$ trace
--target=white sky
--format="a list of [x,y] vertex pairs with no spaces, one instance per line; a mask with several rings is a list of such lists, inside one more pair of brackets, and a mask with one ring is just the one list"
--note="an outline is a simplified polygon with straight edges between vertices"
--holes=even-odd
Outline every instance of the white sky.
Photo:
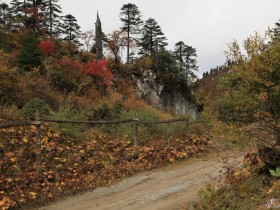
[[[134,3],[142,13],[144,21],[151,17],[155,19],[161,27],[163,32],[167,38],[169,44],[168,48],[173,49],[176,42],[181,41],[197,49],[199,70],[199,75],[213,67],[224,64],[225,60],[224,52],[227,48],[227,44],[236,39],[241,42],[256,31],[262,34],[270,27],[274,27],[274,23],[280,19],[280,0],[78,0],[58,0],[64,14],[71,14],[76,17],[83,32],[94,28],[96,19],[96,13],[98,9],[104,33],[107,34],[120,28],[121,24],[119,16],[121,7],[125,4],[130,3]],[[6,3],[11,1],[5,0]]]
[[123,5],[129,3],[134,3],[141,12],[143,16],[143,21],[151,17],[155,19],[161,27],[168,40],[169,45],[169,49],[173,49],[176,42],[183,41],[187,44],[197,49],[199,70],[199,75],[213,67],[224,64],[225,60],[224,52],[227,48],[227,44],[236,39],[241,42],[256,31],[262,34],[267,30],[268,26],[274,27],[274,23],[280,19],[280,0],[82,0],[78,1],[74,0],[59,0],[60,4],[64,13],[69,13],[75,16],[83,31],[93,29],[96,18],[96,11],[98,10],[104,33],[108,34],[117,29],[122,25],[119,19],[120,10]]

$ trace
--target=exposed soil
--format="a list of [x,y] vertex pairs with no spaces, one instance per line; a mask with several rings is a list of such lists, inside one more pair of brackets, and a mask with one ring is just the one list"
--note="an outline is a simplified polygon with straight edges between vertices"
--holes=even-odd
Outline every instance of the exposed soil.
[[141,209],[150,210],[167,209],[165,210],[180,209],[185,207],[188,203],[197,199],[197,191],[204,186],[206,182],[213,181],[213,179],[219,176],[222,166],[225,161],[232,163],[233,162],[240,162],[244,156],[241,152],[229,151],[206,155],[206,156],[189,160],[156,170],[151,171],[138,174],[132,177],[117,183],[109,187],[99,188],[95,190],[71,197],[65,199],[54,203],[48,206],[40,208],[40,210],[114,210],[135,210]]

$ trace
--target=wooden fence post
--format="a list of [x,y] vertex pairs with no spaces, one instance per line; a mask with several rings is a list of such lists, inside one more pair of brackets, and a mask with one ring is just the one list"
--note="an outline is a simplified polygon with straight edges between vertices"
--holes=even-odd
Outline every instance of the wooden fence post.
[[170,124],[171,123],[167,123],[167,129],[166,133],[167,131],[166,138],[166,143],[169,144],[170,142],[169,143],[170,133],[170,126],[169,128]]
[[134,143],[135,147],[134,156],[137,157],[138,157],[139,150],[138,149],[138,130],[139,120],[137,114],[138,113],[135,113],[134,122],[135,132]]
[[41,124],[39,110],[37,110],[35,114],[35,120],[34,124],[36,125],[36,161],[37,173],[40,174],[42,170],[41,153],[41,138],[40,134],[41,130]]
[[186,133],[188,136],[189,132],[189,118],[187,114],[186,119],[186,131],[187,131]]

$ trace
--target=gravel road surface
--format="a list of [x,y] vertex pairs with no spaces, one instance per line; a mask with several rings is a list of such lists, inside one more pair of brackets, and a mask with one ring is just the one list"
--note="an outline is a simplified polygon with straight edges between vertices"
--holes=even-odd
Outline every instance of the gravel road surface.
[[171,210],[180,209],[196,199],[198,190],[204,186],[206,182],[213,181],[213,179],[219,175],[222,165],[225,160],[229,162],[239,162],[243,159],[243,154],[239,152],[222,152],[220,153],[210,154],[200,158],[196,158],[192,159],[159,169],[147,172],[143,172],[125,180],[119,182],[109,187],[99,188],[95,190],[71,197],[67,197],[66,199],[56,202],[48,206],[40,208],[40,210]]

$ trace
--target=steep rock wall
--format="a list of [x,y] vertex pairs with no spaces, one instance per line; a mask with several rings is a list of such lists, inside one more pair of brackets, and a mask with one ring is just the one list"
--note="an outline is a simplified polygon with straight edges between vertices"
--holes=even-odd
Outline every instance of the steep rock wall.
[[191,103],[187,100],[185,98],[181,92],[177,92],[173,91],[172,92],[163,90],[160,96],[161,102],[160,101],[161,106],[161,110],[173,113],[174,114],[179,114],[191,117],[193,119],[197,119],[198,115],[197,111],[197,107],[193,104]]
[[150,70],[144,70],[140,78],[134,76],[133,78],[136,83],[136,93],[138,97],[147,101],[150,105],[163,111],[169,112],[175,114],[179,114],[189,116],[194,119],[198,118],[197,117],[197,107],[193,104],[186,100],[182,92],[176,92],[172,90],[166,90],[164,85],[156,79],[156,75]]

